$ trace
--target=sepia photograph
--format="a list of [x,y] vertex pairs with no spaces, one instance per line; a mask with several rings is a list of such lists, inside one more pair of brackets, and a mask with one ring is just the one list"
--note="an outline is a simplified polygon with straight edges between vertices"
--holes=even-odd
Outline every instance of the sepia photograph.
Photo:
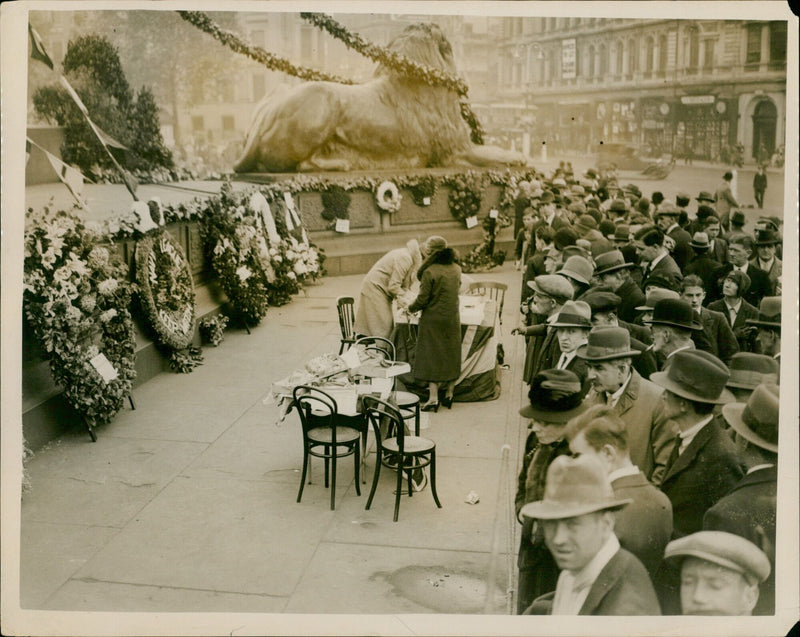
[[22,1],[2,4],[2,555],[1,632],[10,635],[716,635],[785,635],[800,621],[798,360],[798,19],[785,2],[151,2]]

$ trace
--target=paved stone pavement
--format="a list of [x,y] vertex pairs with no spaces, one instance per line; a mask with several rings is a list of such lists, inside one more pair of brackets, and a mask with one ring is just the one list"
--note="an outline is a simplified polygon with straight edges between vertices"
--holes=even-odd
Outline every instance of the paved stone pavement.
[[[443,509],[436,509],[429,488],[401,502],[399,522],[394,523],[391,472],[384,471],[371,511],[364,511],[375,455],[367,460],[367,483],[356,496],[351,462],[339,464],[336,511],[329,511],[329,492],[322,485],[322,463],[314,463],[314,484],[306,486],[301,503],[295,503],[302,463],[299,423],[295,412],[278,424],[276,406],[265,401],[271,384],[316,355],[338,350],[339,329],[335,305],[337,295],[357,294],[362,276],[326,278],[283,308],[271,308],[262,324],[251,331],[229,330],[219,348],[204,348],[205,363],[189,375],[163,373],[135,389],[136,410],[124,409],[110,425],[99,428],[96,444],[80,429],[49,444],[26,464],[30,488],[23,496],[21,516],[21,604],[23,608],[91,611],[427,614],[438,613],[506,614],[511,606],[506,590],[515,578],[516,523],[513,519],[513,498],[523,420],[516,414],[522,395],[523,338],[508,335],[517,320],[520,274],[510,265],[475,277],[509,283],[504,313],[506,354],[512,368],[502,372],[502,396],[496,401],[455,405],[431,416],[424,434],[437,442],[437,486]],[[478,505],[464,503],[472,489],[481,496]]]

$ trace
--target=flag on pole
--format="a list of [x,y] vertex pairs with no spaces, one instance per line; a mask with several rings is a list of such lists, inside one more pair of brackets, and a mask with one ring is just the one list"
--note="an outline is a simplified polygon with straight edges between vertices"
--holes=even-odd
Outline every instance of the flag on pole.
[[42,149],[57,175],[80,205],[85,208],[86,204],[82,197],[84,181],[83,175],[75,168],[65,163],[58,158],[47,151]]
[[40,37],[33,27],[29,24],[29,33],[31,41],[31,57],[45,64],[52,70],[54,69],[54,64],[46,51]]
[[88,118],[88,109],[84,104],[81,99],[68,81],[65,76],[61,75],[59,79],[60,84],[63,86],[73,100],[84,115]]
[[128,150],[127,147],[105,132],[87,116],[87,120],[97,136],[104,145],[123,150]]

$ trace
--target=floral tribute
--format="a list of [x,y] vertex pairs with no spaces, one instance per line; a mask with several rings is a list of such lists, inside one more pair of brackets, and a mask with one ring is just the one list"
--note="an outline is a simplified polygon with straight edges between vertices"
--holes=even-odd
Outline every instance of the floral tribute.
[[392,181],[386,180],[380,184],[376,190],[375,197],[378,208],[386,212],[393,213],[400,209],[402,198],[397,186]]
[[65,211],[52,212],[47,208],[35,215],[30,208],[25,236],[23,305],[25,318],[41,344],[55,381],[62,386],[67,401],[81,416],[89,428],[109,422],[119,410],[130,393],[136,375],[134,327],[129,309],[132,290],[124,264],[113,258],[107,247],[95,243],[96,239],[77,216]]
[[199,321],[198,325],[201,337],[204,343],[210,344],[211,346],[216,347],[224,340],[224,331],[229,321],[228,317],[222,314],[218,314],[212,317],[207,317]]
[[136,276],[139,293],[139,302],[146,321],[153,333],[155,342],[167,351],[171,359],[171,367],[185,374],[202,361],[199,350],[191,347],[194,332],[195,312],[195,295],[193,281],[187,260],[180,245],[167,231],[162,228],[137,241],[135,254]]
[[409,183],[407,187],[415,204],[420,207],[430,205],[435,195],[438,188],[437,178],[432,175],[423,175],[418,178],[416,182]]
[[487,179],[484,174],[473,171],[468,171],[463,174],[455,176],[446,180],[447,185],[451,188],[448,202],[451,213],[456,219],[463,221],[470,217],[477,216],[480,209],[483,194],[487,186]]

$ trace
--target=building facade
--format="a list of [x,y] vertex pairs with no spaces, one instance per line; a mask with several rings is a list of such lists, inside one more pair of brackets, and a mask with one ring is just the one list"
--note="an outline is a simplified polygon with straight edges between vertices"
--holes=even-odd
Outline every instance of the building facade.
[[771,156],[785,141],[787,25],[786,21],[664,20],[547,17],[543,18],[502,18],[502,36],[498,48],[498,102],[506,108],[509,103],[517,105],[516,117],[536,118],[529,130],[533,144],[544,143],[556,152],[595,152],[601,143],[618,142],[636,145],[652,156],[670,156],[722,161],[735,145],[743,145],[745,162]]

